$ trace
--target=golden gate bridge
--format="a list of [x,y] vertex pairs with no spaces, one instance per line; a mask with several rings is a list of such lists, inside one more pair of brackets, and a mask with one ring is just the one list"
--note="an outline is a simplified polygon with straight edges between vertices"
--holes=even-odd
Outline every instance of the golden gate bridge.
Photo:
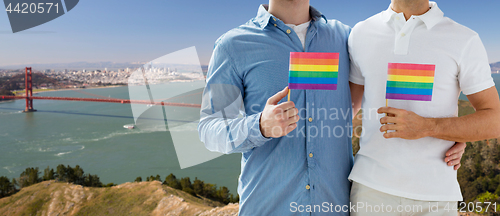
[[[179,103],[167,102],[156,102],[152,100],[134,100],[111,98],[86,98],[64,97],[55,97],[37,96],[33,96],[32,73],[32,67],[25,67],[25,96],[0,96],[0,98],[5,99],[26,99],[26,107],[24,112],[32,112],[36,111],[33,107],[33,100],[56,100],[73,101],[96,102],[118,103],[125,104],[139,104],[152,105],[169,106],[186,107],[197,108],[201,108],[200,104]],[[102,97],[103,96],[94,95],[98,97]]]

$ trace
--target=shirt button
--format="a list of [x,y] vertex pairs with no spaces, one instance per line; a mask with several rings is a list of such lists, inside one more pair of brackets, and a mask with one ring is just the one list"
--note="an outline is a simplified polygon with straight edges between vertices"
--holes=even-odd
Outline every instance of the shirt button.
[[309,118],[308,121],[311,122],[313,121],[313,118]]
[[275,28],[277,25],[278,24],[274,24]]
[[401,35],[403,38],[406,34],[405,33],[401,33]]
[[306,189],[309,190],[310,189],[310,185],[306,185]]
[[288,29],[287,28],[286,33],[290,34],[292,32],[290,31],[292,30]]
[[400,18],[398,17],[396,17],[396,20],[400,20]]
[[309,156],[311,159],[313,157],[313,153],[310,153]]
[[276,21],[276,20],[273,16],[273,20]]

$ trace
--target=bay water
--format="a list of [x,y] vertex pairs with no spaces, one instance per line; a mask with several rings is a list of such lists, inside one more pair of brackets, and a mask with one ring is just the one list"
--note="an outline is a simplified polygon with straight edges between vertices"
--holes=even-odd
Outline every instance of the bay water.
[[[168,174],[173,173],[177,178],[188,177],[194,182],[195,177],[206,182],[228,187],[231,193],[236,195],[237,179],[240,172],[240,164],[241,154],[225,155],[202,164],[183,169],[180,168],[169,131],[143,130],[139,128],[133,129],[125,129],[123,125],[134,124],[134,119],[130,104],[68,101],[34,100],[34,107],[38,112],[24,113],[25,100],[14,100],[0,103],[0,176],[6,176],[10,178],[18,177],[28,167],[39,167],[43,176],[43,170],[48,166],[55,169],[58,164],[62,164],[71,166],[80,165],[86,173],[97,174],[102,182],[106,184],[111,182],[117,184],[134,181],[136,177],[141,176],[144,181],[147,176],[159,174],[163,180]],[[70,97],[103,97],[129,99],[128,87],[107,88],[70,90],[37,93],[36,96]],[[164,85],[165,91],[176,92],[183,92],[182,88],[186,84],[173,83]],[[191,115],[199,116],[199,109],[181,107],[176,109],[186,110],[193,109]]]

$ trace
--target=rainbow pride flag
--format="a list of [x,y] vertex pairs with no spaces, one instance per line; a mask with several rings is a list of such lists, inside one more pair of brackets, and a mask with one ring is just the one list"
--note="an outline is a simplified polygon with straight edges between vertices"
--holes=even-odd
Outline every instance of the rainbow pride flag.
[[434,81],[435,65],[419,64],[390,63],[389,63],[388,70],[388,75],[386,91],[386,99],[408,100],[423,101],[432,101],[433,85]]
[[336,90],[337,88],[339,57],[339,53],[324,53],[302,52],[291,52],[290,55],[289,82],[289,89],[304,89],[327,90]]

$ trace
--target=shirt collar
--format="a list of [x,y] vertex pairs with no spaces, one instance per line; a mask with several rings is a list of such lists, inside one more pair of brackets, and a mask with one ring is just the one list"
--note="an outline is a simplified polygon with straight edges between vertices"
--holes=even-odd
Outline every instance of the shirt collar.
[[428,30],[429,30],[437,24],[444,18],[444,14],[439,8],[436,2],[430,2],[430,5],[431,9],[426,13],[417,17],[421,19],[426,25]]
[[[429,1],[429,6],[432,8],[424,14],[419,16],[413,16],[423,21],[429,31],[432,27],[433,27],[438,23],[439,23],[444,16],[444,14],[439,8],[436,2]],[[387,10],[382,12],[381,17],[382,15],[382,19],[384,22],[388,22],[397,14],[396,12],[392,10],[392,3]]]
[[[268,4],[261,4],[259,8],[258,13],[255,19],[260,25],[261,28],[265,28],[269,23],[272,20],[276,21],[278,19],[268,12]],[[312,18],[312,20],[316,21],[322,18],[327,22],[327,20],[325,16],[320,12],[313,7],[310,6],[310,14]]]

